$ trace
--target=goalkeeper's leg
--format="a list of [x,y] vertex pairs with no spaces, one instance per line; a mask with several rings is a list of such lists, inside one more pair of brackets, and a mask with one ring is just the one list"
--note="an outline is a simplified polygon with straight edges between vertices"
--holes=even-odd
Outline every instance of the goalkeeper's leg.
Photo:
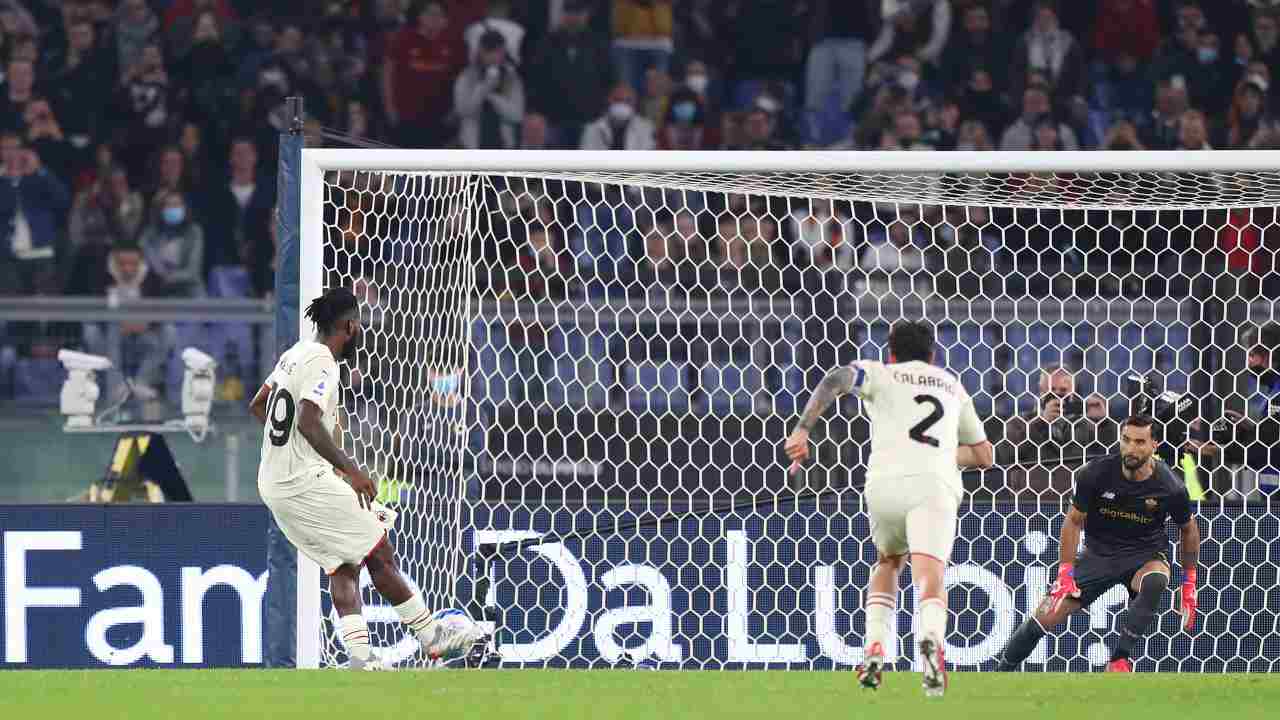
[[1121,659],[1128,665],[1137,641],[1145,636],[1149,630],[1160,598],[1168,587],[1170,570],[1167,564],[1159,561],[1151,561],[1136,573],[1130,584],[1130,589],[1134,596],[1130,604],[1127,618],[1120,630],[1119,638],[1111,657],[1112,664]]
[[386,600],[393,605],[401,620],[419,641],[426,653],[433,658],[465,648],[483,637],[483,634],[473,622],[464,628],[436,626],[432,621],[432,612],[426,605],[422,595],[411,588],[399,571],[394,552],[389,542],[383,542],[368,556],[366,564],[375,587]]
[[1067,597],[1056,608],[1051,597],[1046,596],[1035,613],[1028,617],[1015,631],[998,657],[997,672],[1012,672],[1017,670],[1021,664],[1032,652],[1040,641],[1048,632],[1065,622],[1068,617],[1083,606],[1079,600]]

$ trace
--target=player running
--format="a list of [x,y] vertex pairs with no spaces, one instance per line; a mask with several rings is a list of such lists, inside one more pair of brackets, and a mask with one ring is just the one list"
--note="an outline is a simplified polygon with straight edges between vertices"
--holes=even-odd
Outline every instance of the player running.
[[390,603],[429,656],[435,658],[470,646],[483,635],[474,623],[459,624],[434,623],[420,593],[413,591],[400,573],[383,525],[371,510],[377,490],[368,475],[340,449],[334,437],[339,383],[338,360],[352,361],[364,335],[354,294],[345,288],[334,288],[309,304],[304,315],[318,327],[317,340],[301,340],[285,352],[252,401],[250,411],[265,425],[258,478],[259,492],[288,540],[330,575],[329,587],[341,635],[349,654],[351,669],[386,669],[372,656],[367,625],[361,613],[360,566],[366,566],[376,590]]
[[798,424],[785,443],[785,454],[794,461],[792,472],[810,457],[809,436],[811,429],[837,397],[853,391],[861,398],[871,423],[871,452],[867,467],[865,495],[870,514],[872,537],[879,555],[865,598],[866,628],[865,662],[858,671],[862,687],[879,688],[883,666],[892,662],[884,650],[896,628],[898,577],[908,554],[920,601],[916,608],[920,656],[924,659],[923,685],[927,696],[942,696],[947,685],[944,650],[947,621],[943,575],[954,542],[958,507],[963,491],[957,466],[983,468],[992,466],[993,453],[971,399],[955,374],[933,365],[934,343],[933,329],[926,323],[900,321],[892,327],[889,338],[889,364],[864,360],[830,371],[811,397]]
[[[1107,672],[1133,672],[1131,659],[1136,642],[1147,634],[1159,599],[1170,584],[1166,520],[1171,519],[1180,526],[1183,575],[1180,604],[1184,630],[1193,630],[1197,605],[1196,588],[1200,533],[1184,483],[1165,464],[1154,457],[1153,419],[1145,416],[1131,416],[1121,424],[1120,453],[1090,462],[1076,473],[1072,504],[1063,523],[1057,579],[1039,608],[1015,631],[1000,656],[998,671],[1014,671],[1050,629],[1057,627],[1076,611],[1087,607],[1116,584],[1124,584],[1130,595],[1129,613],[1107,666]],[[1082,530],[1086,528],[1084,551],[1076,556]]]

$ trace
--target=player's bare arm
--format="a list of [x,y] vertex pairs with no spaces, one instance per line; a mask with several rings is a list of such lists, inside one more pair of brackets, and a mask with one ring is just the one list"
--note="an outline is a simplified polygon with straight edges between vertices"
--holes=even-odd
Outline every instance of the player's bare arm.
[[810,458],[809,435],[817,420],[822,417],[837,398],[852,391],[856,376],[852,367],[840,367],[829,371],[815,390],[803,411],[799,422],[784,444],[784,450],[788,458],[793,461],[792,471],[797,470],[800,465]]
[[269,383],[264,383],[253,398],[249,406],[249,411],[251,415],[257,419],[260,423],[265,424],[267,419],[267,406],[270,395],[275,388]]
[[1183,628],[1188,631],[1194,629],[1198,604],[1197,595],[1197,574],[1199,551],[1201,536],[1197,521],[1194,516],[1180,526],[1180,559],[1184,577],[1180,592],[1180,613],[1183,618]]
[[333,437],[322,422],[323,411],[318,405],[307,399],[303,399],[299,404],[298,430],[319,455],[343,473],[355,492],[367,500],[373,500],[376,495],[376,488],[366,473],[337,446]]
[[992,444],[987,440],[981,443],[969,445],[961,445],[957,447],[957,465],[962,468],[985,469],[994,466],[994,453]]

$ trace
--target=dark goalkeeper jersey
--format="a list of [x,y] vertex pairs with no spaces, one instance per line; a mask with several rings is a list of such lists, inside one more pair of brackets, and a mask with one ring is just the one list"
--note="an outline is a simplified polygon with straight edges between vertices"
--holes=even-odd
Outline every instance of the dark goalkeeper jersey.
[[1118,453],[1088,463],[1075,474],[1072,504],[1087,516],[1084,531],[1086,552],[1103,556],[1124,555],[1139,552],[1165,552],[1168,548],[1166,520],[1171,519],[1180,526],[1191,518],[1191,504],[1185,485],[1163,461],[1155,460],[1153,473],[1145,480],[1138,482],[1127,479],[1122,473],[1123,461]]

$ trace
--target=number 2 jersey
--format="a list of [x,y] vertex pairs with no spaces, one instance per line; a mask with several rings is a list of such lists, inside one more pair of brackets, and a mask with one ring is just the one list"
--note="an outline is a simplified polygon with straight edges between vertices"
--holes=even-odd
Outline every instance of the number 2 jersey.
[[853,391],[862,401],[871,426],[871,452],[867,464],[867,483],[940,481],[959,501],[963,492],[956,456],[958,445],[980,444],[986,440],[985,432],[969,395],[957,377],[946,369],[921,361],[887,364],[875,361],[856,361],[851,365],[855,374]]
[[312,401],[323,411],[322,424],[330,434],[336,423],[339,377],[338,365],[327,345],[311,340],[298,341],[282,355],[266,383],[273,387],[267,406],[267,418],[264,427],[258,479],[259,492],[262,497],[287,497],[305,491],[317,468],[326,469],[330,465],[297,430],[302,400]]

